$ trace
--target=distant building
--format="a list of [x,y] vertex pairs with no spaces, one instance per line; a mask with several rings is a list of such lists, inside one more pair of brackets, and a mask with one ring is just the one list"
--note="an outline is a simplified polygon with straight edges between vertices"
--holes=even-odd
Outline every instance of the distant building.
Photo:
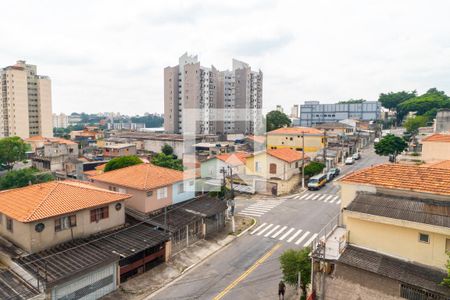
[[315,157],[317,151],[322,150],[325,144],[323,133],[324,132],[316,128],[302,127],[290,127],[288,128],[281,128],[271,131],[267,133],[267,149],[274,149],[289,148],[298,151],[302,152],[303,142],[302,136],[304,135],[304,150],[307,155],[311,157]]
[[439,133],[446,132],[450,133],[450,109],[440,109],[437,113],[436,117],[435,126],[435,132]]
[[299,118],[299,107],[296,103],[296,105],[293,105],[292,109],[291,107],[291,112],[290,117],[293,118]]
[[280,105],[276,105],[276,111],[283,113],[284,113],[284,110],[282,106]]
[[58,114],[53,114],[53,128],[67,128],[69,125],[69,116],[68,116],[63,113]]
[[[247,133],[254,133],[262,124],[262,85],[263,75],[261,71],[252,71],[249,65],[243,62],[233,59],[233,71],[219,71],[213,66],[209,68],[201,66],[197,56],[189,56],[187,53],[180,57],[178,66],[172,67],[165,67],[164,72],[164,126],[167,133],[182,133],[187,130],[188,120],[193,120],[193,129],[198,134]],[[186,109],[197,109],[198,119],[192,112],[187,115]]]
[[69,125],[74,125],[80,123],[81,123],[81,115],[77,114],[72,114],[68,116],[68,119]]
[[0,69],[0,137],[18,136],[24,139],[33,136],[40,136],[53,137],[52,118],[52,108],[51,81],[49,77],[41,75],[37,75],[37,66],[28,64],[24,60],[20,60],[14,65]]
[[123,143],[125,144],[107,144],[100,148],[101,149],[103,153],[103,157],[108,158],[112,158],[125,156],[136,155],[137,153],[137,148],[135,144]]
[[422,139],[421,138],[422,150],[422,159],[426,162],[430,162],[446,160],[450,160],[450,134],[437,133],[428,136]]
[[305,101],[305,104],[300,106],[300,125],[310,127],[319,123],[336,122],[346,119],[355,119],[368,121],[380,119],[381,107],[381,103],[376,101],[369,101],[361,103],[348,103],[326,104],[322,104],[318,101]]
[[110,130],[121,130],[140,131],[141,129],[145,129],[145,123],[133,123],[129,122],[131,123],[107,123],[107,129]]

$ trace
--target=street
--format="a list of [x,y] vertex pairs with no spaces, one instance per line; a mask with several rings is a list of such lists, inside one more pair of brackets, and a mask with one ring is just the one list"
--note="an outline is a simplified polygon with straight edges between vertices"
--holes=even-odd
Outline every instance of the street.
[[[340,207],[339,188],[333,181],[318,191],[306,191],[302,193],[270,199],[266,197],[262,200],[245,200],[237,204],[237,214],[254,217],[258,223],[247,233],[185,274],[147,299],[257,299],[277,299],[278,283],[282,277],[279,261],[279,256],[287,249],[292,248],[299,249],[309,245],[325,225],[335,216],[339,213]],[[387,161],[387,157],[379,157],[373,152],[373,148],[370,146],[361,152],[362,158],[351,165],[341,167],[341,175]]]

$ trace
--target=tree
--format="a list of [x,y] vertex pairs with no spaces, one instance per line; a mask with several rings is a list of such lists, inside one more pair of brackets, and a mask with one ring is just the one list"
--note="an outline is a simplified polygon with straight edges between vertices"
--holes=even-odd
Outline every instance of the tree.
[[348,99],[350,100],[343,101],[339,101],[338,104],[357,104],[366,102],[366,100],[364,99]]
[[281,128],[285,126],[289,126],[291,124],[291,120],[289,119],[287,115],[279,111],[275,110],[270,112],[266,115],[266,125],[267,131],[270,131],[275,130]]
[[424,94],[420,96],[412,98],[403,102],[398,105],[397,110],[397,114],[398,120],[402,120],[409,112],[416,112],[417,115],[426,115],[430,118],[434,118],[438,108],[450,108],[450,99],[445,93],[434,88],[430,89]]
[[415,91],[407,92],[409,91],[402,91],[398,92],[390,92],[386,94],[382,93],[380,95],[378,101],[381,102],[382,106],[389,109],[393,110],[397,110],[398,105],[403,102],[417,96],[417,92]]
[[0,139],[0,164],[5,165],[6,169],[10,170],[14,167],[15,162],[23,160],[26,158],[26,152],[29,148],[29,145],[25,144],[21,138],[17,137],[9,137]]
[[161,149],[162,153],[166,154],[167,155],[173,155],[174,150],[173,149],[170,145],[166,144],[164,144],[164,145]]
[[139,116],[131,117],[131,121],[134,123],[144,123],[147,128],[154,128],[161,127],[163,126],[164,118],[160,116],[154,115],[148,115],[146,116]]
[[404,151],[407,147],[408,146],[405,140],[392,134],[388,134],[383,138],[374,146],[375,148],[375,153],[379,155],[384,156],[393,155],[395,161],[395,157],[400,153]]
[[304,171],[305,176],[306,176],[310,177],[315,175],[321,173],[325,166],[323,163],[317,162],[312,161],[312,162],[305,166]]
[[404,124],[405,129],[406,127],[407,132],[415,134],[417,133],[419,128],[427,125],[428,119],[426,116],[416,116],[407,119]]
[[175,158],[174,155],[167,155],[164,153],[157,153],[152,159],[151,163],[155,165],[163,167],[181,171],[184,169],[183,166],[182,160]]
[[447,261],[447,277],[443,279],[442,283],[440,284],[442,285],[450,288],[450,252],[448,253],[447,253],[449,257],[449,259]]
[[311,260],[309,256],[311,249],[307,247],[300,250],[289,249],[284,252],[280,257],[280,262],[283,275],[283,279],[287,284],[292,285],[297,285],[299,271],[301,275],[301,287],[303,291],[303,295],[306,295],[306,290],[307,286],[310,282],[311,276]]
[[105,166],[104,172],[106,172],[126,167],[135,165],[143,163],[141,162],[143,161],[136,156],[121,156],[123,157],[119,157],[111,159]]
[[32,184],[41,183],[50,181],[54,180],[54,176],[49,173],[40,173],[37,169],[33,168],[25,168],[27,169],[13,170],[9,172],[0,178],[0,190],[23,187]]

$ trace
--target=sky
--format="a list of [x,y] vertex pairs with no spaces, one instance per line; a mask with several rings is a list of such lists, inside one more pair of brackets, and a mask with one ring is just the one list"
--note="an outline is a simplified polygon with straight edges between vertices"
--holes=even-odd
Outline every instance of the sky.
[[38,74],[51,76],[53,111],[57,113],[86,112],[120,112],[124,114],[142,114],[146,112],[163,112],[163,69],[167,66],[175,66],[182,53],[197,54],[203,66],[216,66],[219,70],[231,69],[232,57],[247,62],[255,70],[260,69],[264,72],[263,105],[267,112],[280,103],[288,113],[292,105],[314,100],[330,103],[351,98],[377,100],[379,93],[402,90],[416,90],[421,93],[434,86],[450,95],[450,1],[381,0],[279,1],[258,0],[220,1],[93,1],[11,1],[1,0],[3,11],[0,21],[0,67],[8,66],[21,59],[38,66]]

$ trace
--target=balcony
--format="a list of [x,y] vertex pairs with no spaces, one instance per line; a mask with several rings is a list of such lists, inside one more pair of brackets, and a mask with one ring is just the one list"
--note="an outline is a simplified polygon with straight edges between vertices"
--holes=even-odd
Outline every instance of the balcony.
[[343,252],[347,244],[347,230],[342,224],[342,215],[338,214],[320,231],[316,239],[311,243],[312,251],[312,256],[317,259],[330,260],[337,260]]

